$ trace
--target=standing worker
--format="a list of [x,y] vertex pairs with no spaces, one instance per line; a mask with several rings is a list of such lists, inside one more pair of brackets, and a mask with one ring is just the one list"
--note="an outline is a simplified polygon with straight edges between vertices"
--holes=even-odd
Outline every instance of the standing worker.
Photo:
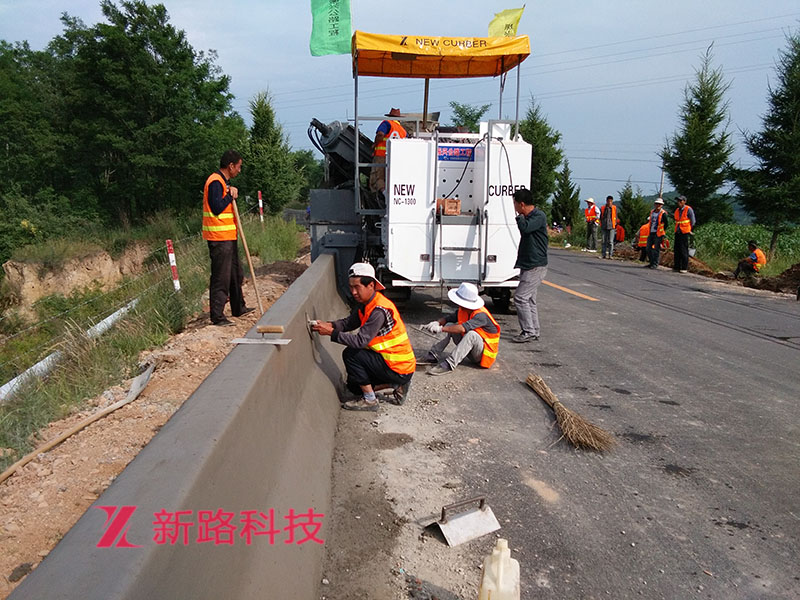
[[668,217],[666,212],[663,208],[664,200],[659,197],[654,202],[654,207],[650,214],[649,221],[649,234],[647,240],[647,253],[649,260],[648,268],[657,269],[659,263],[661,247],[664,240],[666,228],[668,224]]
[[212,324],[219,326],[230,326],[234,324],[224,316],[224,305],[230,300],[231,313],[235,318],[255,310],[246,306],[242,290],[243,274],[238,255],[238,236],[232,203],[238,198],[238,188],[229,185],[229,181],[240,173],[242,165],[242,157],[234,150],[226,150],[220,160],[220,169],[209,176],[204,186],[203,203],[202,236],[207,241],[211,263],[211,270],[209,290],[210,316]]
[[[349,270],[349,285],[350,291],[357,304],[349,317],[332,322],[318,321],[311,328],[322,335],[330,336],[332,341],[345,345],[343,360],[347,374],[347,389],[361,398],[344,402],[342,406],[346,410],[375,411],[380,407],[374,391],[393,388],[392,403],[402,405],[406,399],[416,364],[412,346],[408,337],[405,325],[394,304],[380,292],[386,288],[375,277],[374,267],[367,263],[354,263]],[[356,329],[358,333],[347,333]]]
[[543,281],[547,271],[547,251],[548,247],[547,220],[545,213],[535,207],[530,190],[523,188],[513,192],[513,203],[516,214],[516,222],[521,235],[518,250],[518,255],[514,268],[520,268],[519,284],[514,293],[514,300],[520,326],[520,333],[511,339],[512,342],[519,343],[539,340],[540,328],[536,299],[539,285]]
[[[373,163],[380,163],[380,166],[373,166],[370,173],[369,184],[370,191],[384,193],[385,185],[386,139],[399,139],[407,137],[407,133],[398,120],[383,120],[377,128],[373,146]],[[393,108],[384,116],[391,117],[403,117],[398,108]]]
[[737,267],[733,274],[734,278],[738,278],[739,274],[743,273],[746,275],[756,275],[766,263],[766,257],[762,250],[758,246],[756,240],[750,240],[748,243],[749,256],[739,262]]
[[593,198],[586,199],[587,207],[584,211],[587,229],[586,236],[586,247],[582,250],[585,251],[596,253],[596,231],[600,216],[600,210],[595,206]]
[[687,199],[683,194],[677,197],[677,207],[674,213],[675,225],[674,263],[673,270],[680,273],[684,273],[688,272],[689,257],[689,239],[692,234],[696,222],[693,208],[687,205]]
[[602,258],[611,259],[613,255],[616,232],[616,225],[618,221],[616,207],[613,202],[613,196],[609,195],[606,199],[606,204],[602,207],[600,215],[600,224],[602,231]]
[[[490,368],[495,361],[499,348],[500,326],[486,308],[476,286],[468,282],[464,282],[456,289],[451,289],[448,293],[448,298],[459,307],[457,311],[427,324],[422,328],[435,334],[442,332],[448,334],[430,349],[428,357],[438,363],[427,371],[432,375],[442,375],[450,373],[467,357],[473,362],[484,368]],[[443,354],[451,340],[456,346],[455,350],[442,361]]]

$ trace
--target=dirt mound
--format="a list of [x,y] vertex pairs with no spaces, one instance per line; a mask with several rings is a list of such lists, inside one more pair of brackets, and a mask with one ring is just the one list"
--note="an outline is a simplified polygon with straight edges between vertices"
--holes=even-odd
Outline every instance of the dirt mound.
[[[716,276],[714,271],[703,262],[693,257],[689,257],[688,272],[710,277]],[[615,256],[624,258],[630,260],[638,260],[640,251],[626,244],[625,246],[617,245],[614,249]],[[674,254],[671,250],[661,251],[659,264],[667,267],[672,268],[674,264]]]
[[756,277],[748,279],[745,284],[750,287],[776,292],[795,294],[800,290],[800,262],[783,271],[780,275],[773,277]]

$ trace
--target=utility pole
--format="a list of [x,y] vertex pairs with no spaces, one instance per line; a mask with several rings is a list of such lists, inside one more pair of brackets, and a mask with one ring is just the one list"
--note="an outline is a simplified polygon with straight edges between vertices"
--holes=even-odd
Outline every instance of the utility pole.
[[664,164],[662,160],[661,171],[661,173],[659,189],[658,197],[662,197],[664,178]]

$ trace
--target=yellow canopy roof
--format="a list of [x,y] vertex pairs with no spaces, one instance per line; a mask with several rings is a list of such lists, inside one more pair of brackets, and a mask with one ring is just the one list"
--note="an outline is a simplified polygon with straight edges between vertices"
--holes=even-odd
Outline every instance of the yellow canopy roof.
[[496,76],[506,72],[521,63],[530,53],[529,39],[527,35],[512,37],[435,37],[375,34],[356,30],[352,38],[353,75],[370,76],[420,78],[458,78]]

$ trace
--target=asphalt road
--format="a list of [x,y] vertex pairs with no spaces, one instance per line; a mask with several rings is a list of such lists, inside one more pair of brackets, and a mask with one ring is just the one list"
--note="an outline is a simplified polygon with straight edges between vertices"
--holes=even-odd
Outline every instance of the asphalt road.
[[[454,448],[470,437],[482,439],[471,453],[454,452],[447,458],[475,493],[485,492],[522,567],[522,598],[800,598],[800,304],[793,299],[724,284],[696,276],[644,269],[634,262],[600,260],[598,256],[552,249],[546,282],[538,291],[542,340],[519,345],[507,341],[517,330],[516,315],[498,315],[503,331],[499,360],[489,372],[467,367],[435,381],[456,377],[471,381],[471,393],[449,400],[451,438]],[[618,436],[619,447],[605,455],[575,450],[559,440],[551,411],[524,383],[529,372],[539,373],[565,405]],[[439,306],[437,297],[416,290],[404,313],[407,322],[427,323]],[[418,333],[414,334],[415,348],[427,343]]]

